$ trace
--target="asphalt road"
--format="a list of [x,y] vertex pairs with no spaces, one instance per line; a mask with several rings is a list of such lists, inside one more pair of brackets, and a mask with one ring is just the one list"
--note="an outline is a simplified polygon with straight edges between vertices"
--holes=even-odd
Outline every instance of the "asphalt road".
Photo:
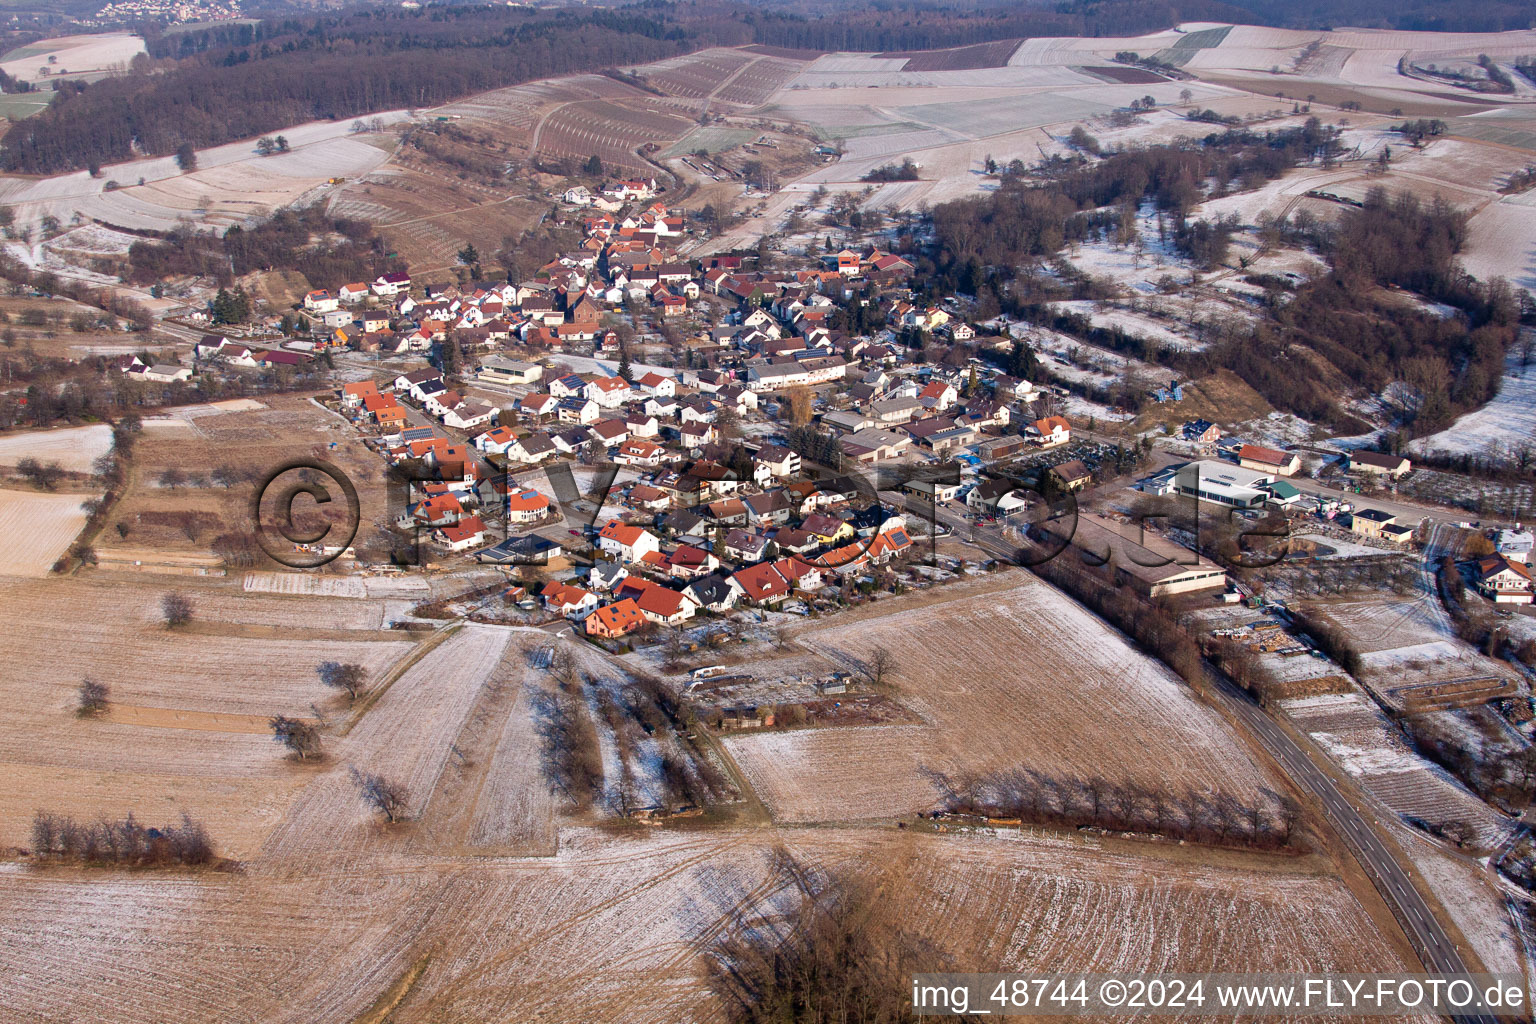
[[[1331,776],[1317,765],[1327,755],[1289,734],[1245,691],[1232,684],[1216,667],[1207,665],[1217,682],[1217,695],[1261,743],[1295,784],[1318,797],[1334,829],[1342,836],[1401,925],[1427,971],[1439,974],[1467,974],[1467,966],[1398,858],[1401,854],[1381,839],[1381,823],[1369,818],[1341,792]],[[977,527],[955,512],[940,508],[939,519],[995,557],[1011,560],[1016,549],[995,527]],[[1459,1015],[1454,1018],[1462,1024],[1496,1024],[1492,1015]]]

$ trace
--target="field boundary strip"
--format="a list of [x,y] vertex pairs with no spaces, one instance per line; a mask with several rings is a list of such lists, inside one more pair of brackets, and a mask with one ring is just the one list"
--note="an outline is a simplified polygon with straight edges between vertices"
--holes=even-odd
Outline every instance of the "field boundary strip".
[[346,724],[338,730],[337,735],[347,736],[372,707],[376,704],[401,676],[444,642],[463,628],[465,622],[459,621],[435,631],[392,667],[378,685],[369,690],[352,710],[352,716]]

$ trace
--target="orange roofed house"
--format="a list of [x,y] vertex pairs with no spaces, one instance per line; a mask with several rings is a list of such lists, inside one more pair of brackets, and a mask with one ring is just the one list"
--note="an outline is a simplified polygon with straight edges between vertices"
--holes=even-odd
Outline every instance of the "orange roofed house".
[[584,621],[584,629],[588,635],[611,638],[624,636],[645,626],[648,621],[633,598],[626,598],[613,604],[597,608],[588,614]]
[[647,553],[660,553],[660,542],[656,537],[640,527],[632,526],[613,520],[604,526],[598,535],[599,547],[604,553],[621,561],[640,561]]
[[576,586],[552,581],[545,584],[540,596],[546,610],[559,614],[567,618],[584,618],[597,607],[599,599],[596,594]]
[[1071,436],[1071,428],[1069,422],[1062,416],[1048,416],[1033,422],[1028,431],[1042,447],[1052,447],[1068,443]]

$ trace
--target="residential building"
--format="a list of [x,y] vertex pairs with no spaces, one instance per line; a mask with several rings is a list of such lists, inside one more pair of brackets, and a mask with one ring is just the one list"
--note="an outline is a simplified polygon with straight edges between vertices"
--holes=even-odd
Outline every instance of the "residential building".
[[1062,416],[1049,416],[1034,421],[1027,429],[1027,433],[1042,447],[1053,447],[1069,443],[1071,436],[1071,428],[1069,422]]
[[1533,599],[1533,574],[1530,565],[1495,554],[1479,560],[1476,567],[1476,581],[1477,589],[1495,603],[1531,603]]
[[551,507],[549,499],[539,491],[529,488],[512,488],[508,493],[506,501],[506,516],[508,524],[524,524],[539,521],[548,515]]
[[568,618],[578,618],[583,619],[598,606],[599,600],[597,595],[580,587],[552,581],[545,584],[540,596],[546,610]]
[[648,621],[634,599],[626,598],[612,604],[596,608],[587,615],[584,621],[584,630],[588,635],[609,638],[621,637],[644,627]]
[[1364,476],[1382,477],[1394,480],[1399,479],[1411,471],[1411,461],[1405,457],[1366,451],[1354,451],[1348,455],[1348,470]]
[[654,535],[640,527],[625,524],[613,519],[601,529],[598,535],[599,547],[606,554],[621,561],[632,562],[639,561],[646,553],[660,553],[660,542]]
[[487,528],[484,522],[477,516],[466,516],[455,523],[438,528],[433,535],[436,541],[454,552],[461,552],[483,544],[486,538]]
[[1372,538],[1381,539],[1383,527],[1396,524],[1396,516],[1380,510],[1368,508],[1359,508],[1352,513],[1350,527],[1352,532],[1358,535]]

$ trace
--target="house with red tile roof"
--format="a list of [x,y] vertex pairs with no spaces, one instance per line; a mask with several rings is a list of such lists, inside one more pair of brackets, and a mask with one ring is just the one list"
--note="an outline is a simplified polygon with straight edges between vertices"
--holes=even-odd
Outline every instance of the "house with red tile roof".
[[477,516],[467,516],[452,524],[441,527],[434,531],[434,539],[452,551],[459,552],[484,544],[487,532],[486,524]]
[[567,618],[583,618],[597,607],[599,599],[596,594],[574,585],[551,581],[546,583],[539,596],[546,610],[559,614]]
[[746,600],[758,605],[771,606],[781,602],[790,595],[790,584],[774,567],[771,563],[762,563],[738,571],[730,577],[740,586]]
[[622,523],[613,519],[601,529],[598,535],[599,547],[604,553],[621,561],[639,561],[646,553],[660,553],[660,543],[658,539],[643,528]]
[[587,635],[609,638],[621,637],[641,629],[648,623],[635,600],[627,598],[615,603],[597,608],[588,614],[584,621],[584,628]]

